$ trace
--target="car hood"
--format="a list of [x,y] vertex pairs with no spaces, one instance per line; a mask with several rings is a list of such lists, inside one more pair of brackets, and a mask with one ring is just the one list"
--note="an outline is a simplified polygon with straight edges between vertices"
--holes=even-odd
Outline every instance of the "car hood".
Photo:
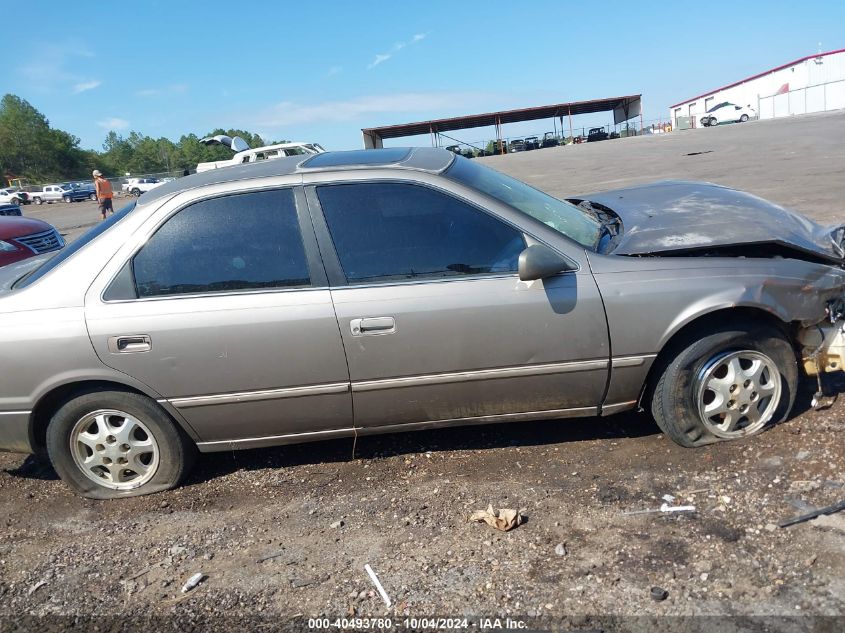
[[45,231],[53,228],[49,224],[37,219],[18,216],[4,216],[0,218],[0,239],[11,239],[17,237]]
[[825,227],[803,216],[754,195],[710,183],[677,181],[665,181],[646,185],[569,198],[575,204],[585,201],[605,207],[617,214],[622,221],[623,231],[614,241],[613,255],[667,255],[747,245],[770,245],[783,250],[796,251],[842,265],[845,253],[842,243],[845,225]]
[[0,267],[0,299],[4,294],[9,292],[16,281],[25,275],[39,267],[45,262],[55,256],[56,252],[52,252],[33,257]]

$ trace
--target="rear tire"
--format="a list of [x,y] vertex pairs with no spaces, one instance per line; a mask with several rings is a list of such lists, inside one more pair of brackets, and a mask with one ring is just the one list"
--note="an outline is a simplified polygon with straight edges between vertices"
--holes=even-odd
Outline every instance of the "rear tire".
[[740,122],[746,122],[749,120],[749,116],[747,114],[743,114],[740,118]]
[[71,197],[67,196],[64,196],[63,198],[63,202],[66,203],[71,203],[72,201]]
[[140,196],[142,192],[137,188],[135,188],[131,190],[131,194],[136,197],[138,197]]
[[97,197],[95,193],[93,193],[89,195],[89,200],[94,201],[98,200],[97,199]]
[[33,197],[33,201],[36,205],[40,205],[43,204],[42,198],[36,197],[34,199]]
[[[681,446],[691,447],[754,435],[786,419],[793,405],[798,383],[798,366],[793,348],[782,332],[771,326],[740,323],[728,324],[721,327],[695,330],[671,349],[658,368],[658,379],[652,390],[648,401],[655,421],[667,436]],[[743,362],[750,368],[737,371],[738,379],[725,375],[727,365],[735,360],[737,369]],[[712,415],[707,409],[723,397],[725,412]],[[751,377],[752,368],[757,361],[767,368],[758,378]],[[724,393],[720,395],[711,389],[712,384],[724,384]],[[749,383],[747,394],[743,383]]]
[[53,466],[64,482],[79,495],[95,499],[108,499],[143,495],[170,489],[178,485],[193,465],[196,449],[188,437],[154,401],[136,393],[117,391],[94,391],[79,395],[66,402],[53,416],[47,428],[47,450]]

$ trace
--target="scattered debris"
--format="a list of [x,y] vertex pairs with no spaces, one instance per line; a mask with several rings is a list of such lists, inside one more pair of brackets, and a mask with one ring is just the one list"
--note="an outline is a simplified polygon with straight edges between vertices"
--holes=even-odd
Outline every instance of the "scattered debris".
[[28,591],[26,596],[30,596],[38,590],[38,589],[47,584],[47,580],[42,580],[35,583]]
[[344,526],[345,524],[343,520],[339,520],[330,524],[330,528],[333,529],[338,529]]
[[181,593],[186,593],[190,591],[200,584],[205,577],[205,576],[202,572],[198,572],[191,576],[184,584],[181,589]]
[[789,486],[789,491],[794,492],[809,492],[817,490],[821,487],[821,482],[813,480],[797,480],[791,482]]
[[291,587],[294,589],[312,585],[320,584],[324,582],[329,579],[329,575],[323,575],[314,578],[304,579],[295,579],[291,580]]
[[845,515],[823,515],[811,521],[811,526],[824,529],[831,529],[845,534]]
[[262,557],[256,560],[256,563],[262,563],[269,560],[285,555],[285,550],[280,550],[276,552]]
[[820,508],[808,513],[800,515],[791,519],[782,520],[778,525],[783,528],[817,518],[823,515],[830,515],[845,510],[845,500],[835,504]]
[[521,512],[523,510],[503,509],[494,510],[491,504],[486,510],[477,510],[472,513],[468,519],[468,522],[484,522],[493,527],[501,531],[508,531],[522,524],[525,518]]
[[631,511],[624,512],[623,515],[632,515],[656,513],[690,512],[695,512],[697,507],[693,505],[679,506],[670,506],[666,503],[664,503],[657,509],[650,509]]
[[658,601],[665,601],[668,597],[669,593],[666,589],[657,586],[653,586],[650,590],[650,595],[653,600]]
[[565,543],[559,543],[555,548],[555,554],[558,556],[563,556],[567,555],[567,549],[566,551]]
[[365,564],[364,568],[388,608],[391,606],[391,601],[375,573],[369,564]]
[[151,566],[147,566],[135,574],[124,579],[126,581],[131,581],[136,579],[150,572],[154,568]]
[[669,494],[664,494],[666,495],[663,495],[662,499],[668,503],[671,503],[675,501],[675,497],[674,496]]

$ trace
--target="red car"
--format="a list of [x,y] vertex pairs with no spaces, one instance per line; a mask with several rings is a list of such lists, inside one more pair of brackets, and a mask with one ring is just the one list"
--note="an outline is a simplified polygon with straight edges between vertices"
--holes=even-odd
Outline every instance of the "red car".
[[11,210],[6,213],[0,213],[0,267],[44,253],[60,250],[65,244],[62,237],[54,227],[47,223],[37,219],[20,217],[20,209],[13,215]]

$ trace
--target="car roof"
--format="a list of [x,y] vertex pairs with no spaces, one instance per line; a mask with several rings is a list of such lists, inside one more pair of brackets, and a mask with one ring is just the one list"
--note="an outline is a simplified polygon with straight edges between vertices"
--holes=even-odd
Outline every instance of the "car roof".
[[378,149],[327,152],[318,154],[300,155],[214,169],[175,179],[143,194],[139,199],[139,203],[144,204],[188,190],[209,185],[309,172],[340,171],[368,168],[381,168],[411,170],[439,173],[445,170],[455,159],[454,153],[442,148],[388,148]]

